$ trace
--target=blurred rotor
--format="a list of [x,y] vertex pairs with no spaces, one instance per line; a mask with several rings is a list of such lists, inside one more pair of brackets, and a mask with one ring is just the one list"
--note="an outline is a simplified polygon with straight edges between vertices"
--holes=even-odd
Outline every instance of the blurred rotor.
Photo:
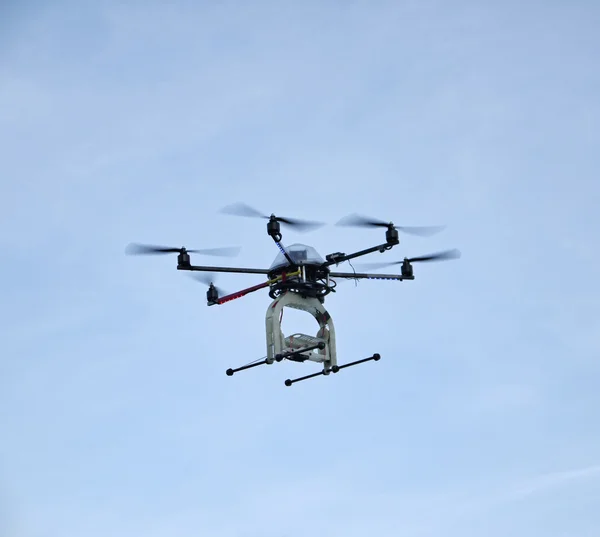
[[397,265],[401,265],[406,262],[412,263],[419,262],[433,262],[457,259],[461,258],[461,252],[456,249],[452,249],[423,256],[408,258],[403,259],[405,260],[383,263],[363,263],[359,265],[361,268],[374,270],[393,266]]
[[262,213],[256,209],[244,203],[239,202],[227,206],[220,210],[221,213],[238,216],[267,219],[268,220],[273,219],[281,223],[294,228],[300,232],[306,232],[326,225],[322,222],[318,222],[285,217],[278,217],[274,215],[269,216]]
[[209,287],[212,285],[218,293],[219,297],[227,296],[229,293],[223,289],[214,285],[214,283],[218,278],[216,273],[194,271],[190,273],[190,277],[196,281],[204,284]]
[[395,226],[392,222],[388,222],[354,213],[343,218],[335,224],[338,226],[355,227],[395,227],[396,229],[405,233],[420,236],[431,236],[445,229],[445,226]]
[[131,255],[155,255],[173,253],[195,253],[208,256],[231,257],[237,256],[241,250],[241,247],[231,247],[204,249],[195,249],[189,250],[184,247],[179,248],[162,246],[150,245],[135,243],[130,243],[126,249],[126,254]]

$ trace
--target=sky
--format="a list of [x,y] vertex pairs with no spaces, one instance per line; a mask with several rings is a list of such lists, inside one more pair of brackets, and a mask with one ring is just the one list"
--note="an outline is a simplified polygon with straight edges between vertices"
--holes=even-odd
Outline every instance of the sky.
[[[258,2],[7,1],[0,8],[0,341],[0,536],[5,537],[196,536],[231,537],[376,536],[463,537],[595,537],[600,523],[600,395],[600,291],[597,277],[600,186],[598,182],[600,123],[600,6],[597,2],[354,1]],[[268,214],[325,221],[328,225],[307,235],[283,229],[283,244],[308,243],[322,254],[356,251],[383,242],[383,231],[334,226],[343,216],[356,212],[402,225],[447,225],[443,233],[427,238],[402,235],[400,245],[384,255],[391,261],[454,247],[462,250],[461,260],[416,266],[413,282],[345,281],[325,301],[336,327],[338,360],[341,364],[379,353],[383,359],[285,388],[282,381],[319,370],[316,365],[284,363],[260,367],[227,378],[225,370],[265,356],[266,291],[217,307],[206,307],[205,287],[177,270],[175,257],[130,257],[123,252],[130,241],[198,248],[242,246],[237,259],[193,256],[194,263],[268,268],[278,252],[261,221],[220,214],[218,209],[241,200]],[[264,281],[259,276],[221,274],[216,284],[232,291]],[[284,317],[284,333],[316,330],[311,319],[292,311]],[[375,253],[363,262],[384,260]]]

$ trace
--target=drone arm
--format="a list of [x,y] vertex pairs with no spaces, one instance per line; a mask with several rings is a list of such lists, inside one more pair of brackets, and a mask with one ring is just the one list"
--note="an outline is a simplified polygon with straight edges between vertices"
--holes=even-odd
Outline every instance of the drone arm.
[[264,288],[268,287],[274,283],[288,277],[292,277],[297,276],[301,274],[301,269],[293,272],[285,274],[285,273],[276,277],[265,282],[219,298],[214,302],[218,305],[220,305],[235,299],[240,298],[248,294]]
[[264,282],[264,283],[256,285],[246,289],[221,297],[216,300],[216,304],[220,305],[235,299],[240,298],[252,292],[265,288],[269,286],[270,282]]
[[268,274],[270,271],[266,269],[242,268],[234,267],[220,267],[206,266],[184,265],[178,265],[177,270],[197,271],[216,272],[236,273],[259,274]]
[[407,280],[413,280],[414,276],[409,277],[396,274],[383,274],[361,273],[354,273],[332,272],[328,275],[332,278],[362,279],[394,280],[398,281]]
[[339,255],[333,254],[331,256],[327,256],[327,260],[322,266],[330,266],[334,264],[338,264],[348,260],[352,259],[372,253],[377,252],[377,251],[382,252],[386,250],[391,249],[394,243],[386,243],[363,250],[350,254],[346,255],[346,254]]
[[294,265],[295,263],[294,261],[283,246],[280,241],[281,240],[278,241],[274,236],[273,239],[275,243],[290,265]]

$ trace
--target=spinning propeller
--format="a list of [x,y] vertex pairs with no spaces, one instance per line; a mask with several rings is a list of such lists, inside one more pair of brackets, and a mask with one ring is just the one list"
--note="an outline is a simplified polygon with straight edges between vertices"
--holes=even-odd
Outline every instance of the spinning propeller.
[[428,255],[410,258],[406,258],[401,261],[382,263],[368,263],[360,264],[360,267],[367,269],[377,269],[394,266],[395,265],[405,265],[406,263],[421,262],[443,261],[448,260],[457,259],[461,257],[460,251],[456,249],[452,249]]
[[126,251],[127,255],[151,255],[172,253],[183,254],[195,253],[209,256],[234,257],[238,255],[241,249],[240,247],[231,247],[193,250],[189,250],[183,247],[179,248],[159,246],[132,243],[127,246]]
[[213,287],[217,292],[220,297],[225,296],[229,294],[228,292],[221,288],[214,285],[214,281],[216,281],[217,277],[215,273],[197,272],[191,272],[190,277],[199,282],[204,284],[209,287]]
[[383,227],[387,228],[394,227],[398,230],[410,234],[422,236],[431,236],[443,230],[446,226],[396,226],[391,222],[387,222],[364,216],[354,213],[341,219],[336,225],[340,226],[359,227]]
[[263,214],[259,211],[241,202],[224,207],[220,212],[226,214],[238,216],[260,218],[278,222],[294,228],[298,231],[303,232],[313,230],[326,224],[325,223],[284,217],[278,217],[274,215],[269,216]]

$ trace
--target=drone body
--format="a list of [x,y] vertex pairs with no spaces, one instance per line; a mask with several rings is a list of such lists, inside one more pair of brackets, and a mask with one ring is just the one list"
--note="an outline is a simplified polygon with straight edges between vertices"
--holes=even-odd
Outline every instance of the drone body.
[[[202,253],[206,255],[234,255],[235,249],[188,250],[184,248],[169,248],[134,245],[135,253],[178,253],[177,270],[189,271],[198,279],[209,285],[207,293],[207,306],[221,305],[267,287],[272,301],[267,308],[265,324],[267,354],[265,358],[235,369],[229,369],[225,372],[231,377],[236,372],[262,365],[287,360],[300,363],[311,362],[322,364],[321,371],[293,380],[287,379],[284,385],[289,386],[296,382],[318,376],[338,372],[342,369],[372,360],[380,360],[379,354],[340,366],[337,362],[335,328],[331,316],[324,307],[325,298],[330,292],[335,292],[336,278],[349,279],[370,279],[400,281],[414,279],[412,262],[460,258],[460,253],[456,250],[390,263],[378,264],[373,268],[381,268],[397,264],[401,265],[401,274],[386,274],[343,272],[331,272],[330,267],[358,257],[377,252],[383,253],[399,244],[398,230],[421,235],[430,234],[441,228],[400,228],[388,223],[352,216],[340,221],[338,225],[373,226],[386,228],[385,242],[370,248],[347,255],[340,252],[329,254],[324,260],[313,247],[299,243],[284,247],[281,243],[280,223],[306,230],[321,226],[322,224],[264,215],[242,203],[226,208],[223,212],[244,216],[267,218],[267,232],[280,250],[269,269],[204,266],[192,265],[190,253]],[[267,276],[267,281],[231,294],[223,294],[206,274],[219,272],[259,274]],[[285,337],[280,324],[285,307],[305,311],[315,318],[318,328],[315,335],[297,333]]]

